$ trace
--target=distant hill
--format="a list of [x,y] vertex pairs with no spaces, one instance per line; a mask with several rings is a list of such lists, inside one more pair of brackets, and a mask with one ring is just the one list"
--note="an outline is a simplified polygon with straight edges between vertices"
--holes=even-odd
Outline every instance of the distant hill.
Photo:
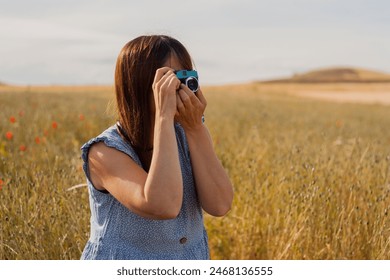
[[301,74],[297,74],[289,78],[270,80],[261,82],[268,83],[379,83],[390,83],[390,74],[363,69],[357,68],[325,68],[311,71]]

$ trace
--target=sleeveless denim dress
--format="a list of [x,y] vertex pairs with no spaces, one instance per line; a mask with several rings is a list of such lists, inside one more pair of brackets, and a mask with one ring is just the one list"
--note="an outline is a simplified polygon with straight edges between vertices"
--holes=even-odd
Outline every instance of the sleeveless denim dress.
[[144,218],[134,213],[124,206],[109,193],[97,190],[91,182],[88,165],[88,153],[92,144],[99,142],[104,142],[106,146],[114,148],[126,154],[141,166],[141,162],[131,145],[124,141],[118,132],[117,125],[112,126],[96,137],[87,142],[81,147],[84,171],[87,179],[91,214],[90,225],[90,236],[80,259],[135,259],[139,260],[154,259],[170,260],[183,259],[209,259],[208,237],[204,226],[202,209],[198,200],[193,176],[188,145],[183,128],[175,122],[175,129],[183,181],[183,203],[179,214],[175,219],[165,220],[156,220]]

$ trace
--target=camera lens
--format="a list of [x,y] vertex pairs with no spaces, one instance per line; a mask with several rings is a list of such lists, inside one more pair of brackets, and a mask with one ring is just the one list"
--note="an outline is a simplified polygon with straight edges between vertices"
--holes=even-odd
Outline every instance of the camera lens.
[[191,91],[196,92],[198,89],[199,85],[198,80],[194,77],[189,77],[186,81],[186,85]]

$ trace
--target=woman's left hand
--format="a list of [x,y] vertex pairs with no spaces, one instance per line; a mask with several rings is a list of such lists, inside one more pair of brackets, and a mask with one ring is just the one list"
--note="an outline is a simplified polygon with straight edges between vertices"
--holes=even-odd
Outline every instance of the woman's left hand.
[[196,94],[183,84],[181,84],[177,94],[177,114],[176,112],[175,120],[181,124],[185,131],[189,131],[196,130],[202,126],[202,117],[207,106],[207,102],[200,88],[197,90]]
[[177,94],[177,112],[174,119],[179,122],[184,129],[190,153],[191,164],[196,188],[200,204],[207,213],[214,216],[224,216],[231,208],[233,197],[233,188],[228,176],[221,163],[217,157],[214,150],[212,139],[207,129],[206,125],[203,125],[202,119],[207,103],[200,88],[195,95],[187,86],[181,84],[180,88]]

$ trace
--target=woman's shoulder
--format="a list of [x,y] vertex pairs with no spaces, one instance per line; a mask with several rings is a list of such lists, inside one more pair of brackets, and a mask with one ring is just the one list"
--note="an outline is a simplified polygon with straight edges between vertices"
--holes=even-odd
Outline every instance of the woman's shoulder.
[[113,148],[130,156],[134,161],[139,162],[138,156],[132,146],[126,141],[122,138],[118,131],[117,124],[115,124],[105,130],[100,134],[96,137],[92,138],[81,147],[83,160],[86,160],[88,156],[88,153],[92,145],[102,142],[109,148]]
[[107,145],[110,146],[118,144],[120,144],[122,139],[117,131],[116,125],[112,125],[112,126],[108,128],[99,134],[99,135],[92,138],[85,143],[81,148],[82,150],[86,148],[88,148],[94,144],[99,142],[103,142]]

